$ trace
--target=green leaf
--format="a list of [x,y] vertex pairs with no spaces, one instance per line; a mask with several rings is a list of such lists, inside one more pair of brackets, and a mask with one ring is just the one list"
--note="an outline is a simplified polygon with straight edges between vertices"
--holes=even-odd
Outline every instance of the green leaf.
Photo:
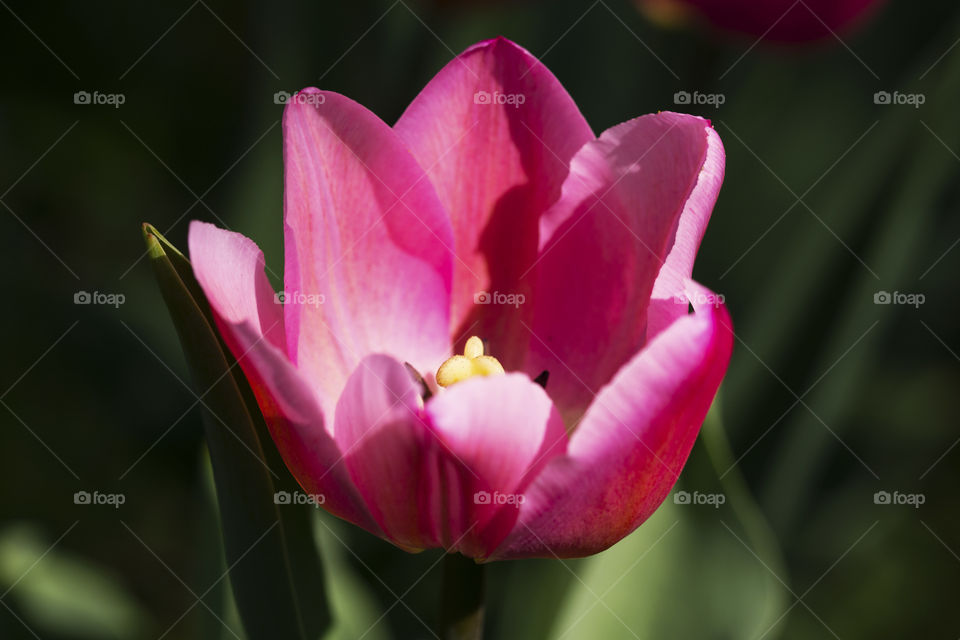
[[281,638],[310,639],[321,637],[331,624],[324,584],[321,562],[312,538],[308,505],[276,504],[275,495],[280,491],[296,491],[297,485],[280,458],[247,381],[219,335],[207,301],[186,258],[150,225],[143,225],[144,236],[159,285],[182,344],[203,409],[205,435],[213,469],[226,561],[235,600],[249,640]]
[[[727,638],[776,637],[778,619],[786,608],[787,580],[776,543],[735,468],[727,474],[732,462],[715,407],[705,424],[684,471],[679,490],[694,496],[689,504],[677,504],[672,494],[651,518],[627,538],[605,552],[576,563],[566,563],[577,575],[568,596],[554,607],[558,614],[549,638],[569,640],[622,637],[657,638]],[[697,499],[721,503],[716,507],[709,504],[691,504]]]

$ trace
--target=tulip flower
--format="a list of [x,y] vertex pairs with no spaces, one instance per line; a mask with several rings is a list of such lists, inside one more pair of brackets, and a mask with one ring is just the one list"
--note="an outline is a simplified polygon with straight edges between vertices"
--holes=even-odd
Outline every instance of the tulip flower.
[[533,55],[502,37],[470,47],[434,76],[392,128],[358,103],[332,92],[305,89],[292,98],[284,111],[284,294],[275,294],[264,272],[264,256],[252,240],[197,220],[190,225],[189,246],[194,272],[211,305],[219,330],[249,381],[283,459],[306,493],[324,495],[323,508],[409,551],[440,547],[483,561],[522,557],[583,556],[606,549],[640,525],[660,505],[679,475],[727,367],[733,343],[729,316],[717,297],[690,279],[693,262],[722,182],[725,156],[718,136],[704,118],[666,112],[634,118],[596,137],[561,84]]
[[879,4],[876,0],[766,0],[639,0],[640,7],[658,22],[675,23],[699,17],[722,29],[776,42],[794,43],[821,39],[846,29],[866,15],[870,9]]

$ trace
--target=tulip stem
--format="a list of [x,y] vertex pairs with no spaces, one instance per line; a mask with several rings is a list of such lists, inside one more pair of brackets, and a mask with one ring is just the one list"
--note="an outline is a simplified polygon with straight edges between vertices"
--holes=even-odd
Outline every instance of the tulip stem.
[[443,640],[481,640],[483,633],[484,603],[484,581],[485,565],[476,563],[471,559],[456,553],[445,554],[442,562],[443,567],[440,621]]

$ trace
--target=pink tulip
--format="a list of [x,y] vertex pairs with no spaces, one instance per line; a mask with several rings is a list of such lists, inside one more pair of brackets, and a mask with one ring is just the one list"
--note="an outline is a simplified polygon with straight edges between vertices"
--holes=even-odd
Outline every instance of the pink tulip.
[[[326,510],[410,551],[438,547],[484,560],[537,556],[583,556],[606,549],[640,525],[662,502],[679,475],[728,364],[733,342],[728,313],[711,293],[688,278],[724,174],[724,150],[708,120],[667,111],[630,120],[595,137],[569,95],[538,59],[503,37],[476,44],[448,64],[412,102],[393,129],[358,103],[335,93],[305,88],[284,111],[285,304],[276,304],[259,248],[245,236],[196,221],[189,227],[190,256],[224,338],[251,383],[280,453],[306,493],[324,495]],[[461,380],[438,388],[434,371],[466,346],[467,354],[454,362]],[[483,348],[471,335],[487,339],[489,360],[472,360]],[[405,362],[422,376],[433,395],[424,400],[424,387]],[[545,389],[531,379],[548,370]]]
[[844,30],[866,15],[869,9],[879,4],[877,0],[639,0],[639,4],[655,18],[670,22],[684,19],[687,15],[700,16],[719,28],[774,42],[801,42],[822,39]]

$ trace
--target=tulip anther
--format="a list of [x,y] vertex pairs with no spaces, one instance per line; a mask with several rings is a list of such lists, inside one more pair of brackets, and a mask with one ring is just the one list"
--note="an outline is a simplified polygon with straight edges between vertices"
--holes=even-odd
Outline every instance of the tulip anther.
[[438,370],[436,376],[437,384],[443,387],[447,387],[455,383],[474,376],[487,376],[504,374],[504,369],[497,359],[489,355],[484,355],[484,349],[482,339],[473,336],[466,341],[463,355],[455,355],[445,361]]

